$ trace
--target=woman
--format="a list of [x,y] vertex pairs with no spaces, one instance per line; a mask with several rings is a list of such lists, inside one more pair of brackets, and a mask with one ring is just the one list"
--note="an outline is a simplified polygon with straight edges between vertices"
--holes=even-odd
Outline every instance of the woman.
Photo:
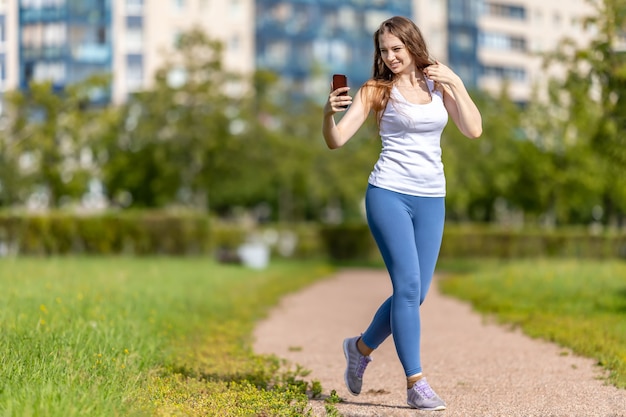
[[[441,244],[445,213],[445,184],[440,143],[441,134],[450,117],[462,133],[471,139],[482,135],[482,119],[479,111],[469,95],[461,79],[448,67],[431,59],[419,28],[409,19],[396,16],[383,22],[374,35],[375,53],[372,78],[361,87],[353,99],[347,94],[348,86],[331,91],[324,109],[323,135],[329,149],[340,148],[354,135],[371,113],[376,114],[382,143],[380,156],[369,177],[365,200],[368,224],[381,253],[392,282],[393,293],[379,308],[369,326],[362,335],[344,340],[343,348],[347,363],[345,381],[350,394],[357,395],[361,392],[363,372],[371,359],[370,355],[388,336],[393,335],[397,353],[407,377],[407,402],[410,407],[425,410],[444,410],[446,405],[431,388],[423,375],[420,354],[420,308],[431,283]],[[347,111],[338,124],[334,119],[334,113]]]

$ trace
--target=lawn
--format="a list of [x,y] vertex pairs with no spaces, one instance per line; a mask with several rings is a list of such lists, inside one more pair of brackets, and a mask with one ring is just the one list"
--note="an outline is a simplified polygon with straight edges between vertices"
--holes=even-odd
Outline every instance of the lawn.
[[586,260],[534,260],[468,262],[461,264],[443,264],[442,268],[450,274],[442,282],[441,288],[446,293],[471,302],[478,311],[493,315],[503,322],[519,327],[532,337],[542,338],[572,349],[575,353],[596,359],[609,373],[608,380],[618,387],[626,388],[626,262],[615,260],[598,261]]
[[[85,258],[71,257],[0,259],[0,417],[27,416],[54,417],[91,416],[305,416],[309,414],[308,398],[322,391],[317,381],[308,381],[306,370],[286,365],[278,358],[257,356],[251,351],[254,324],[284,295],[332,274],[333,269],[324,263],[277,261],[263,272],[219,264],[205,258]],[[617,261],[522,260],[503,262],[492,261],[442,262],[439,270],[448,276],[441,282],[444,292],[471,301],[478,310],[495,316],[535,337],[541,337],[571,348],[574,352],[597,359],[610,373],[610,382],[626,388],[626,263]]]
[[217,415],[222,416],[260,414],[293,416],[306,414],[307,393],[321,390],[317,385],[303,380],[304,370],[285,368],[279,359],[252,354],[250,337],[255,322],[283,295],[330,274],[331,269],[323,264],[279,262],[260,272],[237,266],[220,265],[203,258],[46,258],[0,259],[0,416],[48,416]]

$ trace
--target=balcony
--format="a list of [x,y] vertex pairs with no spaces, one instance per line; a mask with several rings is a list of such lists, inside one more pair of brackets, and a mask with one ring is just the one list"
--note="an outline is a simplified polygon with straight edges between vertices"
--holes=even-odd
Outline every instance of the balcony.
[[20,13],[20,22],[24,24],[36,22],[43,22],[64,20],[67,16],[65,8],[58,7],[60,8],[21,8]]
[[111,58],[111,48],[109,45],[91,44],[83,44],[72,47],[72,59],[76,62],[91,64],[106,64],[110,62]]

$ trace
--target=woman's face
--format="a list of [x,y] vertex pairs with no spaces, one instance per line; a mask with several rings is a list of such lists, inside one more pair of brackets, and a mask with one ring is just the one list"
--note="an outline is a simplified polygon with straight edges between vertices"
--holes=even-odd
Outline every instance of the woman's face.
[[388,32],[384,32],[379,37],[379,42],[380,53],[384,63],[394,74],[400,74],[414,70],[414,62],[412,58],[404,44],[400,39]]

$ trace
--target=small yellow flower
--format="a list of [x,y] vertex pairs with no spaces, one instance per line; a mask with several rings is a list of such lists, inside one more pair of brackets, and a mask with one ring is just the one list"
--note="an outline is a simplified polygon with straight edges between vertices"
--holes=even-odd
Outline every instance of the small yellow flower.
[[40,311],[44,313],[44,314],[48,314],[48,312],[47,307],[43,304],[41,304],[40,307]]

